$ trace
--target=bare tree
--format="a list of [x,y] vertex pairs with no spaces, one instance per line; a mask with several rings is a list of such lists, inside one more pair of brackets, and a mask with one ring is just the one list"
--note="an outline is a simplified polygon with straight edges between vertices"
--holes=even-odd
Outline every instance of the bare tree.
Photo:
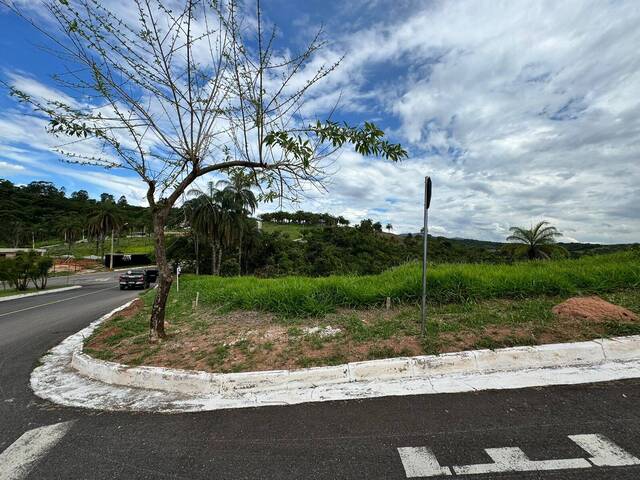
[[262,200],[297,194],[310,187],[322,188],[324,159],[348,142],[362,155],[373,155],[397,161],[408,155],[400,145],[389,143],[375,125],[350,126],[329,120],[306,119],[302,113],[305,98],[310,89],[337,67],[337,63],[313,70],[312,59],[325,44],[321,30],[300,54],[289,55],[275,48],[276,28],[265,31],[259,0],[253,12],[241,10],[238,0],[179,0],[180,8],[168,0],[132,0],[130,9],[120,11],[106,6],[99,0],[43,0],[49,20],[31,15],[12,0],[0,0],[6,7],[27,20],[47,38],[47,49],[57,56],[64,70],[53,77],[65,90],[73,92],[73,101],[41,98],[10,85],[12,95],[31,106],[34,113],[46,119],[52,134],[75,138],[58,149],[70,162],[133,170],[147,185],[146,199],[152,212],[156,258],[159,269],[158,287],[150,319],[150,339],[164,338],[165,306],[173,279],[171,267],[167,262],[164,230],[171,209],[196,178],[215,172],[225,174],[232,168],[243,168],[262,188]]

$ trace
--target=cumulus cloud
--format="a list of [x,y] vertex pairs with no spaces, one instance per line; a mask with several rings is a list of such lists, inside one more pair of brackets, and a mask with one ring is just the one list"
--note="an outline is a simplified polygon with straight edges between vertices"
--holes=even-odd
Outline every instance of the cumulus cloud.
[[[631,242],[640,240],[640,56],[640,9],[634,0],[607,2],[597,0],[537,1],[514,0],[440,1],[357,1],[329,3],[320,12],[291,11],[291,29],[308,29],[330,15],[326,34],[333,42],[308,69],[308,76],[324,62],[328,64],[347,54],[339,68],[313,92],[302,112],[309,117],[325,115],[342,99],[337,117],[375,120],[410,150],[410,158],[399,164],[363,158],[349,151],[340,152],[333,166],[336,172],[327,185],[327,193],[311,192],[301,204],[286,207],[331,212],[355,220],[368,216],[394,225],[395,232],[420,230],[423,176],[433,176],[432,232],[443,235],[503,240],[510,225],[528,225],[545,218],[553,223],[571,240],[599,242]],[[51,146],[40,129],[7,108],[0,117],[0,148],[12,145],[9,137],[20,130],[25,143],[43,151]],[[3,156],[20,166],[19,158]],[[22,83],[31,78],[21,73]]]
[[[502,240],[510,225],[527,225],[543,218],[553,222],[573,240],[606,242],[639,240],[640,234],[640,161],[640,55],[636,52],[640,41],[640,10],[635,2],[536,2],[491,0],[468,2],[401,3],[387,19],[371,19],[372,26],[364,26],[341,37],[339,46],[350,51],[336,78],[351,90],[382,92],[377,103],[384,106],[389,126],[399,122],[392,130],[409,148],[412,158],[396,168],[380,162],[340,158],[341,171],[326,198],[316,198],[309,204],[339,213],[345,204],[407,230],[418,230],[420,223],[421,176],[431,174],[435,186],[432,216],[442,234]],[[383,93],[378,86],[390,80],[382,74],[366,79],[361,71],[393,71],[393,87]]]

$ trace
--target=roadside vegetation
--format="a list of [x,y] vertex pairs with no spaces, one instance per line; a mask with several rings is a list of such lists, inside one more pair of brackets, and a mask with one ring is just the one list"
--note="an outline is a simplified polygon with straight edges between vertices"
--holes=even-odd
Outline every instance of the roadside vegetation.
[[[204,305],[231,310],[262,310],[282,316],[310,316],[328,314],[338,308],[365,308],[384,304],[388,296],[393,304],[418,301],[421,289],[421,266],[414,262],[385,271],[379,275],[311,277],[290,276],[273,279],[246,277],[223,278],[210,276],[185,276],[180,295],[195,299],[196,292],[200,292],[200,302]],[[512,264],[435,264],[428,268],[428,298],[432,304],[458,303],[499,298],[520,299],[543,295],[573,295],[583,293],[595,293],[640,286],[640,257],[634,252],[585,257],[575,260],[520,262]]]
[[[173,291],[167,307],[167,340],[157,344],[147,342],[146,319],[154,294],[153,290],[143,295],[140,310],[115,318],[102,325],[86,344],[86,352],[99,358],[134,365],[145,364],[220,372],[309,367],[388,357],[439,353],[462,350],[583,340],[608,336],[640,334],[640,322],[631,318],[566,318],[554,314],[551,308],[572,296],[595,295],[640,314],[640,255],[632,252],[577,259],[523,262],[511,265],[451,264],[433,265],[429,271],[427,336],[420,337],[418,297],[420,292],[420,270],[418,265],[409,264],[372,276],[287,277],[275,279],[244,277],[221,278],[190,275],[181,278],[179,292]],[[390,309],[385,306],[387,297],[391,298]],[[194,302],[198,293],[198,307]]]
[[[122,236],[116,238],[114,242],[114,252],[128,254],[143,254],[152,255],[153,251],[153,240],[150,236],[130,237]],[[87,240],[75,242],[70,246],[62,243],[52,247],[47,248],[48,255],[57,256],[65,256],[69,255],[79,258],[97,255],[95,242]],[[108,245],[105,253],[110,254],[110,245]],[[98,255],[102,252],[98,247]],[[105,241],[109,242],[108,237]]]
[[12,289],[19,292],[25,292],[30,284],[37,290],[44,290],[47,286],[48,274],[53,264],[52,258],[39,255],[36,251],[19,252],[15,257],[0,259],[0,281],[3,290]]

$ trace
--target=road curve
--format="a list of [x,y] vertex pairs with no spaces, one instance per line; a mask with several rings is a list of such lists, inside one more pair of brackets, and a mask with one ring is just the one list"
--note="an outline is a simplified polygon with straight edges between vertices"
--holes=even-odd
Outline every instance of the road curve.
[[51,347],[105,313],[138,294],[131,291],[120,292],[115,282],[89,281],[82,289],[0,303],[0,452],[18,452],[21,444],[43,431],[62,431],[50,445],[40,445],[43,455],[31,465],[28,479],[158,479],[400,479],[407,477],[398,449],[427,446],[442,466],[490,464],[491,460],[485,449],[520,448],[531,461],[579,458],[572,463],[589,468],[531,472],[512,472],[451,477],[479,479],[605,479],[628,480],[640,478],[640,465],[600,466],[580,459],[589,455],[568,437],[591,438],[600,434],[632,456],[640,457],[640,380],[587,385],[438,395],[395,397],[173,415],[114,413],[60,407],[35,397],[29,389],[29,374],[40,356]]

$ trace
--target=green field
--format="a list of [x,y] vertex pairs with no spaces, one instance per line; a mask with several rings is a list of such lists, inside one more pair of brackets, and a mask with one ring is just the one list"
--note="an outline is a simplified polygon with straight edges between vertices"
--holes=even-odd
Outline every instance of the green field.
[[[230,310],[254,310],[270,312],[284,316],[310,316],[327,314],[338,308],[360,308],[382,305],[388,296],[395,303],[414,303],[419,299],[421,288],[421,266],[415,262],[372,276],[333,276],[316,278],[302,277],[287,277],[268,279],[252,277],[234,277],[228,278],[187,275],[182,279],[180,297],[193,298],[199,291],[201,303]],[[613,291],[619,289],[639,288],[640,284],[640,256],[632,252],[585,257],[575,260],[565,260],[522,262],[511,265],[481,264],[442,264],[430,266],[428,273],[428,299],[431,304],[461,303],[472,301],[500,298],[516,299],[542,296],[573,295]]]
[[[140,238],[136,237],[132,238],[123,237],[115,240],[114,249],[115,253],[138,254],[148,254],[152,253],[154,249],[153,238],[148,237]],[[65,244],[61,244],[47,249],[48,254],[53,256],[66,255],[70,254],[77,257],[83,257],[93,255],[101,255],[101,249],[99,246],[96,254],[96,242],[88,242],[76,243],[71,245],[71,250],[69,250],[69,246]],[[104,244],[105,255],[110,253],[111,244],[108,238]]]

